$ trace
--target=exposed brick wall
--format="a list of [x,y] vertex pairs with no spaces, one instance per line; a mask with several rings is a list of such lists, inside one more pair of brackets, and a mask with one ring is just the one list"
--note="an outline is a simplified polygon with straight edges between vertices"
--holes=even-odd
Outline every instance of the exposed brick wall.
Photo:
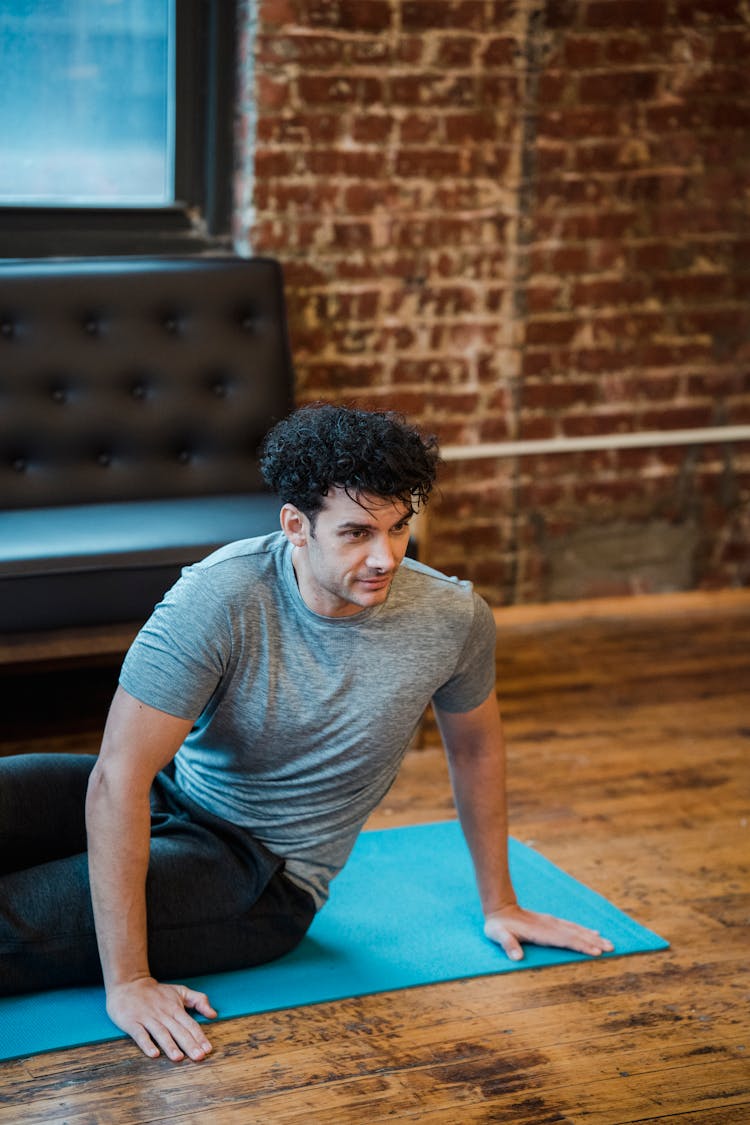
[[[750,25],[740,0],[259,0],[252,42],[254,82],[245,95],[256,111],[253,181],[242,175],[238,193],[251,197],[239,236],[253,252],[278,255],[285,268],[299,402],[321,399],[396,407],[450,443],[750,423]],[[447,465],[429,523],[428,562],[474,580],[494,604],[625,591],[750,583],[750,445],[672,448],[468,462]]]

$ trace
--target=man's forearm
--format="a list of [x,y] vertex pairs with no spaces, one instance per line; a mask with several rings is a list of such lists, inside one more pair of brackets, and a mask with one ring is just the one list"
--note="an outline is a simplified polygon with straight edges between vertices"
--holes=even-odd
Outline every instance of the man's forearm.
[[502,725],[494,694],[471,713],[457,714],[436,711],[448,758],[456,807],[472,856],[483,909],[488,914],[516,901],[508,868],[507,847],[508,824],[506,802],[505,753]]
[[459,817],[472,857],[480,897],[485,915],[516,902],[508,865],[507,843],[508,827],[506,800],[504,755],[496,749],[489,752],[478,750],[470,755],[455,755],[450,762],[454,796]]
[[90,780],[86,806],[91,890],[98,944],[105,984],[108,989],[116,985],[148,976],[147,929],[145,885],[150,843],[150,815],[148,795],[133,799],[116,792],[105,770],[95,767]]

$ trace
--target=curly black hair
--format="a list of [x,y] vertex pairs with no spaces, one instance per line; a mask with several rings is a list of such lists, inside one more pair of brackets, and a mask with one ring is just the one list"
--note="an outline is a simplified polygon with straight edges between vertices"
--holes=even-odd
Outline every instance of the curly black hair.
[[436,477],[439,455],[436,437],[423,435],[400,415],[390,411],[372,411],[320,403],[300,408],[274,426],[263,441],[260,464],[263,477],[284,503],[292,503],[314,523],[328,492],[335,487],[342,488],[355,499],[364,494],[399,500],[411,514],[427,501]]

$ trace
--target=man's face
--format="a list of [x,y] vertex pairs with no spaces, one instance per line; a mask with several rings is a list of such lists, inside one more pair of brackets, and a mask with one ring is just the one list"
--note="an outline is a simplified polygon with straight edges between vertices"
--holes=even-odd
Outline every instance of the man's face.
[[335,488],[325,498],[323,508],[318,514],[313,527],[307,517],[292,505],[285,505],[282,511],[282,526],[294,546],[293,563],[301,595],[308,607],[320,615],[334,617],[352,615],[386,600],[395,573],[405,554],[408,542],[410,513],[404,503],[364,494],[353,500],[342,488]]

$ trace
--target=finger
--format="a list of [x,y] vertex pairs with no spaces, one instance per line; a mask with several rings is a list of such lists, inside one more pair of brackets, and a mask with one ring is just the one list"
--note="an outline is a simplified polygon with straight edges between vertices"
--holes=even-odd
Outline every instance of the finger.
[[523,951],[522,947],[514,935],[495,918],[490,918],[485,925],[485,935],[501,946],[506,954],[511,960],[516,961],[523,959]]
[[564,929],[558,936],[558,941],[564,941],[567,946],[578,951],[594,956],[598,956],[603,952],[611,952],[614,948],[612,942],[602,936],[598,930],[594,930],[579,926],[573,923],[565,923]]
[[165,1025],[155,1021],[146,1026],[146,1030],[168,1058],[173,1062],[177,1062],[181,1061],[185,1058],[185,1054]]
[[186,1007],[197,1011],[202,1015],[208,1018],[216,1018],[217,1014],[216,1010],[211,1006],[208,996],[204,993],[195,991],[185,987],[181,994]]
[[178,1048],[182,1050],[194,1061],[199,1061],[212,1052],[212,1045],[204,1033],[200,1025],[190,1018],[186,1013],[183,1013],[168,1022],[167,1029]]
[[148,1058],[156,1058],[160,1056],[160,1051],[144,1027],[138,1025],[131,1030],[125,1029],[138,1047]]

